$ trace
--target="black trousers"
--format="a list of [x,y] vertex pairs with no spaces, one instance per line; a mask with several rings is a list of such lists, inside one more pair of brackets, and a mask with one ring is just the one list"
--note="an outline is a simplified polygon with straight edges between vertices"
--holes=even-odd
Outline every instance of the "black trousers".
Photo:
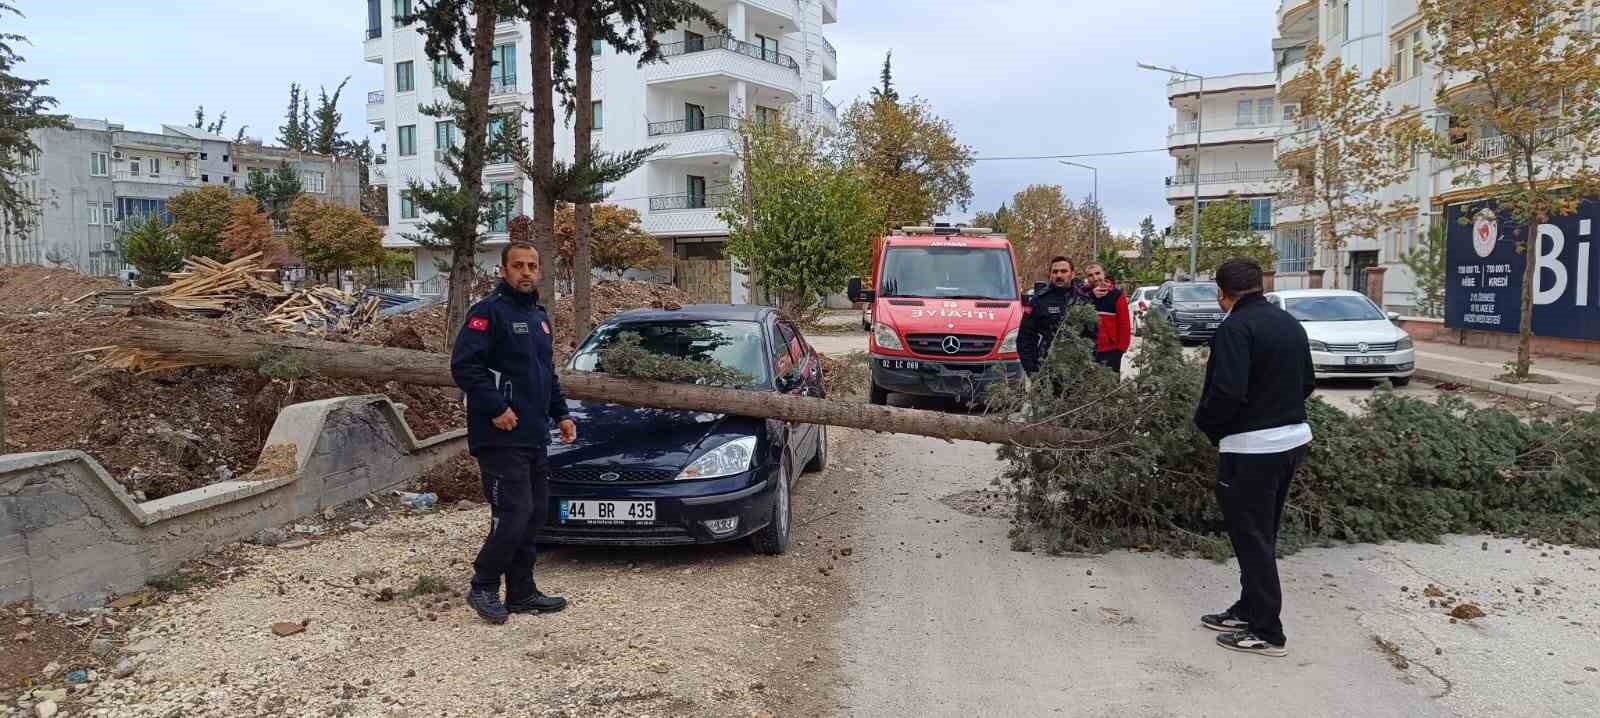
[[1096,363],[1111,369],[1120,377],[1121,368],[1124,352],[1116,350],[1108,351],[1096,351],[1094,357]]
[[1241,595],[1230,611],[1236,616],[1248,621],[1251,630],[1257,637],[1279,646],[1287,643],[1281,621],[1282,595],[1275,554],[1282,513],[1288,497],[1293,476],[1308,450],[1303,446],[1282,453],[1266,454],[1221,453],[1219,459],[1216,494],[1228,527],[1228,533],[1241,570]]
[[537,552],[535,537],[546,518],[549,496],[547,452],[543,449],[511,448],[481,448],[477,454],[484,494],[491,508],[491,524],[489,533],[474,562],[473,589],[499,592],[503,576],[508,601],[530,596],[535,592],[534,567]]

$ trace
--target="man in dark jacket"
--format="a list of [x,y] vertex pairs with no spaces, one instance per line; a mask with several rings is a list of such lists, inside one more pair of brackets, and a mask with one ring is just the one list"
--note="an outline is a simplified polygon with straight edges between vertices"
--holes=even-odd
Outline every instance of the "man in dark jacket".
[[[576,440],[576,425],[569,416],[554,367],[549,317],[538,301],[537,285],[542,276],[539,253],[528,243],[514,242],[503,249],[499,284],[492,294],[471,307],[457,338],[451,360],[452,377],[467,397],[468,445],[479,464],[484,493],[491,508],[490,531],[474,563],[474,574],[467,601],[489,623],[504,624],[510,613],[547,612],[565,608],[565,599],[540,593],[532,576],[536,554],[535,534],[543,524],[549,499],[547,454],[552,420],[558,423],[562,443],[571,444]],[[499,598],[502,577],[505,583],[506,600]]]
[[1194,421],[1220,450],[1216,493],[1240,567],[1242,591],[1239,600],[1224,612],[1202,616],[1203,626],[1222,632],[1217,641],[1227,649],[1276,657],[1288,655],[1280,616],[1282,597],[1275,556],[1276,540],[1293,476],[1312,438],[1304,404],[1316,386],[1306,333],[1296,319],[1264,299],[1261,267],[1249,259],[1232,259],[1222,264],[1215,274],[1226,316],[1212,339],[1203,390]]
[[[1024,371],[1030,375],[1039,372],[1051,347],[1057,331],[1073,306],[1093,306],[1093,297],[1075,279],[1074,265],[1070,259],[1058,255],[1050,262],[1050,285],[1044,293],[1034,296],[1021,321],[1018,332],[1018,355]],[[1083,334],[1093,345],[1097,333],[1095,329],[1090,329]]]

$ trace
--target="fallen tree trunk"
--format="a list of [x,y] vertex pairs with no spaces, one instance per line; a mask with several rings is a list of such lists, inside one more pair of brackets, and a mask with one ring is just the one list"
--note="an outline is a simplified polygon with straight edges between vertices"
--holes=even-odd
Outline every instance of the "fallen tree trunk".
[[[730,414],[956,440],[1062,448],[1090,444],[1098,438],[1048,425],[1029,426],[994,416],[974,416],[724,388],[646,381],[597,373],[561,372],[562,389],[568,398],[633,406]],[[322,375],[421,385],[454,386],[446,356],[435,353],[329,341],[292,336],[252,333],[185,322],[138,318],[128,320],[117,336],[118,345],[161,354],[162,359],[197,365],[223,366],[256,369],[266,360],[294,356],[288,363]]]

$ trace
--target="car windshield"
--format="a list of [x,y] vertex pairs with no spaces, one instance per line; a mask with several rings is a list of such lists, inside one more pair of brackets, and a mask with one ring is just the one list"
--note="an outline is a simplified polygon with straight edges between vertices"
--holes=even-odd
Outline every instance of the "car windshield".
[[1296,319],[1303,322],[1361,321],[1382,320],[1386,318],[1367,298],[1354,296],[1314,296],[1312,297],[1286,298],[1284,307]]
[[1216,302],[1218,298],[1217,286],[1208,284],[1191,284],[1187,285],[1175,285],[1172,293],[1174,301],[1187,303],[1204,302]]
[[1009,251],[1003,248],[935,247],[900,247],[888,250],[884,263],[880,296],[887,296],[1013,300],[1019,296]]
[[711,364],[713,369],[743,375],[739,384],[749,386],[766,386],[770,381],[766,359],[768,353],[760,324],[752,321],[701,320],[697,321],[667,321],[625,322],[605,325],[596,329],[573,357],[571,366],[575,371],[606,372],[602,356],[604,352],[628,335],[637,336],[640,348],[654,354]]

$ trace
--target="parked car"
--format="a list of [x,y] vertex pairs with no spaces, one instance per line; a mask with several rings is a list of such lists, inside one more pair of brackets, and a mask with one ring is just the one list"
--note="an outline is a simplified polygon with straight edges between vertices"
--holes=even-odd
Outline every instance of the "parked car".
[[1348,290],[1306,289],[1274,292],[1267,295],[1269,301],[1284,309],[1301,322],[1308,336],[1316,379],[1347,378],[1388,378],[1395,386],[1404,386],[1409,383],[1415,370],[1413,341],[1406,332],[1395,324],[1398,314],[1385,312],[1363,294]]
[[1138,287],[1128,299],[1129,307],[1136,333],[1142,333],[1141,326],[1156,293],[1161,288],[1158,286]]
[[1167,282],[1158,289],[1150,303],[1146,318],[1170,322],[1176,330],[1181,341],[1186,344],[1207,341],[1212,337],[1225,315],[1220,305],[1217,285],[1210,282]]
[[[558,544],[621,545],[668,545],[718,543],[748,538],[757,551],[776,555],[785,552],[792,526],[791,489],[801,471],[820,471],[829,463],[826,427],[747,417],[568,400],[568,406],[579,427],[579,440],[571,446],[552,445],[549,511],[538,540]],[[639,336],[641,346],[658,354],[708,361],[738,372],[748,378],[747,390],[824,397],[822,360],[793,325],[766,306],[691,305],[676,309],[637,310],[619,314],[598,326],[569,361],[568,369],[583,372],[605,372],[600,350],[627,333]]]

